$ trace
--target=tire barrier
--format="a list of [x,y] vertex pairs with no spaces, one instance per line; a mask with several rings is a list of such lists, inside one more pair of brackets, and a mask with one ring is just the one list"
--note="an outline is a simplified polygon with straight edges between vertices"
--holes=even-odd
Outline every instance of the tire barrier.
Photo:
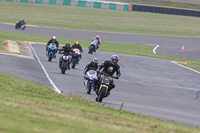
[[169,14],[176,15],[191,16],[196,17],[200,17],[200,10],[185,9],[181,8],[166,7],[162,6],[153,6],[149,5],[137,4],[132,4],[132,11],[148,12],[155,13]]
[[75,6],[85,7],[96,8],[111,9],[116,10],[128,11],[132,11],[132,4],[126,3],[116,2],[108,1],[104,1],[88,0],[0,0],[0,1],[17,2],[35,3],[39,3],[52,4],[64,5]]
[[200,10],[196,10],[179,8],[168,7],[160,6],[156,6],[140,4],[135,4],[116,2],[106,1],[88,0],[0,0],[0,1],[17,2],[21,2],[36,3],[55,4],[61,5],[76,6],[85,7],[96,8],[111,9],[115,10],[132,11],[147,12],[156,13],[169,14],[176,15],[191,16],[196,17],[200,17]]

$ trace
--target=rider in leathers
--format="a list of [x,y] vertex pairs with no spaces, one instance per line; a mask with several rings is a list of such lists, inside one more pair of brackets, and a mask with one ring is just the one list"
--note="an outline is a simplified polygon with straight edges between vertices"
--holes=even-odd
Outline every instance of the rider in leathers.
[[[100,70],[102,74],[103,73],[105,73],[109,75],[109,76],[113,76],[113,75],[116,71],[116,75],[115,78],[118,79],[119,79],[120,75],[121,77],[120,66],[116,63],[118,63],[119,57],[116,55],[112,55],[111,60],[108,60],[104,61],[99,67],[98,66],[97,73],[100,73]],[[108,95],[110,94],[110,90],[112,90],[112,88],[115,88],[114,82],[112,79],[111,88],[109,88]],[[98,92],[100,79],[101,76],[99,74],[98,78],[98,82],[97,85],[96,92]],[[103,69],[102,72],[101,69],[102,69]]]
[[52,39],[49,40],[46,46],[46,54],[49,54],[47,53],[48,49],[48,48],[51,43],[55,43],[57,48],[57,49],[54,55],[54,58],[56,58],[56,53],[58,52],[59,44],[57,40],[56,41],[56,36],[53,36]]
[[76,41],[72,46],[72,48],[76,48],[80,50],[81,53],[83,53],[82,47],[78,41]]
[[93,60],[87,64],[83,72],[85,74],[90,70],[95,70],[96,71],[98,67],[98,58],[93,58]]
[[[84,76],[84,80],[85,78],[86,73],[90,70],[95,70],[96,71],[98,67],[98,58],[93,58],[92,61],[87,64],[83,72]],[[94,86],[95,85],[97,84],[97,80],[95,80],[94,82]],[[84,84],[85,86],[85,81]],[[96,88],[95,86],[93,87]]]
[[[60,54],[63,53],[65,55],[70,55],[71,53],[75,53],[74,52],[70,46],[70,43],[68,42],[65,44],[66,45],[62,47],[62,50],[61,48],[59,52]],[[62,62],[63,58],[61,57],[60,56],[59,63],[59,68],[61,68],[62,64]],[[70,60],[68,63],[68,68],[70,71]]]

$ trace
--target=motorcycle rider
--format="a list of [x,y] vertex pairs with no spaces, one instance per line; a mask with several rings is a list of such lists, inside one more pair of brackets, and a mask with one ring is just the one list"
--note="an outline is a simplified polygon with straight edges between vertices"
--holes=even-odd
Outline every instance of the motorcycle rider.
[[72,48],[76,48],[80,50],[81,53],[83,53],[82,47],[78,41],[76,41],[72,46]]
[[[97,73],[100,73],[101,69],[103,69],[102,72],[103,73],[110,75],[108,76],[113,76],[113,75],[116,71],[116,77],[114,78],[119,79],[120,75],[121,77],[120,66],[118,65],[119,57],[116,55],[112,55],[111,58],[111,60],[107,60],[105,61],[98,67],[97,72]],[[100,83],[99,85],[101,75],[99,74],[98,77],[98,81],[96,87],[97,87],[96,90],[96,94],[98,91],[99,87]],[[114,87],[115,89],[115,85],[113,80],[112,79],[111,88],[109,88],[108,93],[109,96],[110,94],[110,89],[111,91]]]
[[[73,53],[74,53],[74,52],[70,46],[70,43],[68,42],[66,42],[65,46],[62,47],[62,49],[60,49],[59,53],[62,54],[63,53],[65,55],[69,55]],[[59,62],[59,68],[61,68],[63,59],[64,58],[60,57]],[[70,69],[70,62],[69,60],[68,65],[69,71]]]
[[58,50],[59,46],[59,44],[57,40],[56,41],[56,36],[53,36],[48,42],[46,46],[46,54],[48,54],[47,50],[48,52],[48,47],[51,43],[55,43],[57,48],[57,50],[54,56],[54,58],[56,58],[56,54]]
[[23,19],[25,18],[22,19],[18,21],[17,22],[17,27],[21,27],[22,25],[26,24],[25,20]]
[[[85,77],[86,73],[90,70],[95,70],[96,71],[98,67],[98,62],[99,62],[98,58],[93,58],[92,61],[87,64],[83,72],[84,76],[83,76],[85,80]],[[95,83],[98,81],[96,81],[94,84],[94,85],[98,83]],[[85,86],[85,81],[84,84]],[[95,86],[94,88],[96,88]]]
[[[79,49],[81,53],[83,53],[82,47],[78,41],[76,41],[72,46],[73,50],[75,48]],[[82,54],[81,54],[80,54],[78,62],[79,62],[82,57]]]
[[92,41],[96,39],[98,40],[97,49],[98,49],[101,44],[101,39],[99,35],[96,35],[95,37],[90,40]]
[[26,24],[24,18],[20,20],[19,23],[21,25]]
[[92,61],[87,64],[83,72],[86,76],[86,73],[90,70],[95,70],[96,71],[98,67],[98,58],[93,58]]

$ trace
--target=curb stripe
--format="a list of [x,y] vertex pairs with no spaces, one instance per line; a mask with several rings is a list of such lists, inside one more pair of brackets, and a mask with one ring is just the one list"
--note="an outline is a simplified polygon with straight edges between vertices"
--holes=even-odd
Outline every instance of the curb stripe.
[[31,44],[32,43],[28,43],[33,52],[35,56],[42,68],[47,78],[50,82],[54,88],[52,89],[55,91],[60,94],[61,94],[61,92],[54,83],[49,76],[46,70],[41,61],[37,55]]

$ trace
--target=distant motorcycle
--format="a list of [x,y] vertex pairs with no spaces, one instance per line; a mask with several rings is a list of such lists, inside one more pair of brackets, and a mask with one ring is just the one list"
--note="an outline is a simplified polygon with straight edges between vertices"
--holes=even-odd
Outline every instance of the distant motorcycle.
[[88,54],[93,54],[91,53],[96,52],[98,44],[98,40],[96,39],[94,39],[90,44]]
[[62,56],[62,62],[61,66],[60,70],[61,68],[61,73],[64,74],[65,74],[66,70],[70,68],[69,67],[68,65],[70,61],[70,56],[65,54]]
[[102,76],[101,74],[100,81],[100,85],[98,85],[99,87],[96,93],[97,94],[96,101],[98,102],[102,102],[103,98],[107,97],[108,95],[109,90],[111,87],[111,85],[113,78],[117,78],[113,76],[112,77],[108,75],[104,74]]
[[23,31],[26,27],[26,23],[24,23],[26,22],[22,23],[19,21],[17,21],[15,25],[15,29],[21,28]]
[[78,50],[77,48],[73,49],[74,53],[72,55],[71,61],[72,65],[73,70],[78,63],[80,59],[81,53],[79,49]]
[[89,70],[86,74],[85,78],[85,82],[87,93],[88,94],[90,94],[92,89],[94,90],[94,81],[97,80],[97,74],[95,70]]
[[51,43],[48,47],[48,61],[51,62],[51,61],[54,57],[56,53],[57,49],[56,44],[55,43]]

